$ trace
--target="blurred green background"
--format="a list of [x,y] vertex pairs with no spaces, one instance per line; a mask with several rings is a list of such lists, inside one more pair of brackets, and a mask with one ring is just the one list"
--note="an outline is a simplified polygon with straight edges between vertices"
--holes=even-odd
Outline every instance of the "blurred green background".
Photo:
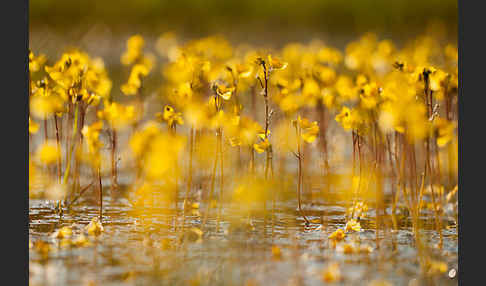
[[137,32],[148,35],[158,35],[162,32],[170,30],[188,37],[196,37],[216,33],[222,34],[232,38],[243,37],[249,41],[267,40],[270,35],[274,41],[300,40],[321,35],[329,35],[352,37],[367,31],[372,31],[386,36],[401,35],[406,36],[420,33],[429,22],[438,20],[444,23],[448,35],[457,36],[457,0],[248,0],[244,1],[218,0],[120,0],[116,1],[100,0],[69,1],[63,0],[30,0],[30,31],[34,36],[36,32],[48,29],[64,36],[74,38],[88,31],[95,25],[100,25],[114,34],[125,34]]

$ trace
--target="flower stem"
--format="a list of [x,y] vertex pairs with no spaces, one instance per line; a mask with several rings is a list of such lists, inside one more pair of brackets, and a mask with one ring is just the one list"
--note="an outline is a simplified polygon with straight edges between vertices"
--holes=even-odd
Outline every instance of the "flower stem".
[[71,163],[71,159],[72,153],[74,149],[75,143],[75,138],[77,130],[78,112],[78,108],[75,107],[77,107],[75,103],[74,108],[75,112],[74,116],[74,120],[72,136],[72,143],[71,148],[68,154],[67,160],[67,164],[63,180],[63,184],[66,184],[69,174]]

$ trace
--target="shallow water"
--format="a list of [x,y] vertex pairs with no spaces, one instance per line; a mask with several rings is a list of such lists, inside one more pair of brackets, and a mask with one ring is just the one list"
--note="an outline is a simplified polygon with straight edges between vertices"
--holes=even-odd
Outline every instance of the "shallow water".
[[[95,200],[83,199],[69,211],[65,210],[61,220],[55,209],[54,202],[31,199],[29,211],[29,238],[32,243],[41,240],[51,243],[52,248],[47,257],[43,257],[32,248],[29,254],[30,285],[323,285],[322,270],[333,262],[338,262],[342,279],[335,285],[368,285],[372,280],[380,281],[385,280],[394,285],[457,285],[457,278],[452,279],[447,276],[450,269],[457,269],[458,253],[458,236],[454,222],[446,216],[443,223],[446,227],[443,231],[444,240],[442,252],[432,247],[438,240],[439,235],[433,229],[433,215],[422,217],[422,236],[427,242],[429,255],[436,260],[445,262],[448,268],[446,272],[427,275],[421,273],[411,223],[405,216],[398,214],[399,231],[379,231],[380,249],[376,248],[374,209],[370,206],[368,217],[361,220],[362,232],[347,234],[345,242],[357,241],[362,245],[370,245],[373,251],[368,254],[345,254],[330,247],[328,237],[336,229],[345,225],[345,204],[324,202],[303,206],[312,222],[310,226],[306,226],[296,209],[296,202],[277,203],[273,216],[269,213],[266,219],[254,214],[250,220],[242,218],[237,205],[224,204],[218,224],[217,208],[212,209],[205,226],[202,226],[206,206],[203,204],[184,219],[181,213],[176,214],[172,208],[145,209],[133,207],[127,198],[121,197],[112,200],[109,196],[104,196],[103,219],[104,232],[98,237],[89,237],[92,246],[80,247],[62,247],[59,240],[50,237],[53,232],[63,226],[71,226],[75,236],[83,232],[83,228],[98,214],[98,207]],[[192,227],[203,228],[204,234],[198,242],[191,231]],[[281,257],[272,255],[272,244],[281,248]]]

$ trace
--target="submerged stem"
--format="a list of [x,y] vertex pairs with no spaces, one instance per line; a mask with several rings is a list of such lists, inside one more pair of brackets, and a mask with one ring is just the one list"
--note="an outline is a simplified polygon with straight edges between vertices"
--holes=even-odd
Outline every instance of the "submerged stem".
[[305,214],[302,208],[301,200],[301,196],[303,179],[302,155],[301,148],[301,142],[300,135],[301,137],[301,132],[300,127],[296,126],[298,150],[297,152],[298,164],[298,207],[299,211],[303,217],[307,227],[310,223]]
[[112,184],[110,189],[112,198],[113,198],[114,192],[118,189],[117,174],[116,154],[117,146],[117,132],[115,128],[112,128],[112,143],[111,158],[111,162]]
[[102,184],[101,175],[100,166],[98,166],[97,171],[99,183],[99,218],[100,222],[102,222],[103,210],[103,203]]
[[[57,119],[57,117],[54,113],[54,118],[56,134],[56,142],[58,151],[61,152],[61,148],[60,141],[58,124]],[[60,155],[57,159],[57,170],[58,182],[61,183],[62,177],[62,173],[61,175],[62,170],[62,166],[61,157]]]

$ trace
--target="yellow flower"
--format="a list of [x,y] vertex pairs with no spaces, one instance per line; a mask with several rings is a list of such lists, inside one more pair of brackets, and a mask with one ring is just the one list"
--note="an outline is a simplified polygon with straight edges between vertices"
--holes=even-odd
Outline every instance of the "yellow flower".
[[362,87],[368,83],[368,79],[365,75],[361,74],[359,74],[356,78],[356,85],[360,87]]
[[193,103],[189,103],[184,109],[184,117],[190,126],[192,126],[197,129],[199,129],[203,127],[206,127],[209,123],[209,114],[208,109],[204,108],[201,108],[200,104]]
[[329,236],[328,238],[334,240],[339,241],[344,239],[345,237],[345,232],[341,229],[339,228],[330,235]]
[[70,227],[66,226],[63,227],[59,229],[55,232],[52,235],[53,238],[61,239],[69,237],[73,236],[72,235],[72,230]]
[[133,152],[135,156],[142,156],[147,150],[150,142],[161,132],[158,126],[159,125],[152,121],[146,124],[142,130],[134,133],[130,139],[129,143],[130,147]]
[[435,130],[437,138],[437,144],[440,148],[448,144],[454,138],[455,124],[454,122],[451,122],[446,119],[439,117],[440,118],[436,118],[433,122],[433,126]]
[[[254,121],[250,118],[245,116],[236,116],[240,119],[234,120],[233,124],[229,124],[226,129],[226,135],[227,133],[229,138],[231,146],[240,146],[238,145],[252,146],[258,138],[265,139],[264,130],[258,123]],[[267,135],[271,134],[269,130]]]
[[353,110],[345,106],[343,106],[340,113],[336,115],[335,120],[340,123],[345,130],[357,129],[359,121],[359,117],[357,113]]
[[174,117],[175,113],[174,109],[171,106],[167,105],[164,107],[163,118],[164,120],[168,121],[172,119]]
[[329,109],[334,109],[336,105],[336,100],[337,98],[335,92],[327,88],[324,88],[322,91],[321,95],[321,99],[325,106]]
[[318,121],[310,122],[308,119],[299,117],[298,115],[298,122],[299,126],[302,130],[301,136],[303,140],[307,142],[308,143],[312,143],[316,139],[319,132],[319,128],[317,122]]
[[57,113],[65,111],[64,110],[63,100],[59,97],[55,95],[51,93],[46,96],[39,96],[35,95],[31,98],[30,103],[30,109],[33,116],[39,119],[43,119],[48,118]]
[[[435,92],[436,92],[440,91],[448,75],[447,73],[439,69],[436,69],[438,70],[434,70],[429,76],[430,83],[430,89]],[[439,100],[441,99],[443,98],[439,98]]]
[[342,55],[340,51],[336,49],[329,47],[322,47],[324,48],[320,49],[317,55],[318,58],[320,62],[327,63],[336,65],[339,64],[342,60]]
[[81,234],[75,238],[72,242],[74,247],[83,247],[91,245],[90,241],[88,240],[84,234]]
[[[109,97],[112,86],[112,82],[111,82],[105,69],[103,60],[100,58],[95,58],[89,62],[89,67],[86,71],[84,75],[84,85],[87,90],[92,94],[105,99]],[[94,106],[96,104],[90,103]]]
[[446,263],[441,261],[432,260],[428,260],[426,263],[425,267],[427,271],[430,275],[441,273],[445,273],[446,272],[448,268]]
[[358,249],[354,244],[350,243],[343,243],[339,245],[338,244],[337,251],[341,252],[345,254],[352,254],[358,252]]
[[141,58],[142,56],[142,50],[145,44],[145,42],[142,36],[140,35],[135,35],[130,37],[127,41],[127,50],[122,54],[121,59],[121,63],[124,65],[129,65],[135,62]]
[[193,91],[190,83],[188,82],[183,82],[185,83],[181,83],[176,87],[171,90],[169,94],[169,99],[170,101],[178,106],[185,106],[190,104],[192,100],[193,96]]
[[273,258],[277,260],[280,260],[282,257],[281,249],[276,245],[273,245],[271,249]]
[[45,70],[50,77],[58,84],[67,90],[73,87],[75,82],[81,78],[82,74],[87,66],[88,62],[87,55],[78,51],[70,51],[72,52],[65,53],[61,55],[61,59],[52,66],[45,66]]
[[[134,133],[130,139],[129,143],[134,155],[139,163],[142,164],[140,167],[148,180],[169,180],[172,178],[174,166],[177,162],[180,154],[183,150],[186,142],[185,138],[176,134],[171,134],[168,132],[162,132],[158,124],[153,121],[149,121],[143,128],[143,129]],[[147,189],[159,188],[159,186],[152,186],[153,184],[149,182]],[[170,184],[166,188],[173,188]]]
[[95,236],[99,236],[104,230],[104,229],[98,217],[96,216],[97,217],[93,217],[93,218],[90,222],[85,228],[89,235]]
[[324,66],[319,66],[317,70],[317,72],[319,76],[319,80],[326,86],[330,86],[334,84],[337,78],[336,73],[332,68]]
[[101,131],[103,127],[103,123],[102,121],[98,121],[90,125],[85,125],[82,130],[83,135],[86,140],[89,150],[89,152],[93,153],[97,153],[100,149],[102,147],[102,143],[99,139],[99,136]]
[[344,101],[354,101],[358,98],[358,94],[352,80],[349,77],[341,75],[342,76],[339,76],[335,84],[335,86],[336,90],[340,97]]
[[303,105],[304,105],[304,97],[303,97],[298,94],[290,94],[285,96],[278,102],[279,106],[282,110],[283,111],[288,114],[291,114],[295,112]]
[[42,54],[36,57],[33,52],[29,50],[29,71],[31,72],[35,72],[39,71],[44,64],[47,60],[46,56]]
[[320,88],[318,84],[315,80],[311,78],[308,78],[304,80],[304,83],[302,91],[302,96],[303,96],[309,99],[306,100],[310,100],[312,98],[314,98],[320,95]]
[[29,115],[29,133],[30,133],[34,134],[38,132],[39,128],[39,124],[32,120],[31,119]]
[[91,93],[86,101],[87,104],[93,106],[98,106],[101,100],[101,97],[98,95],[92,93],[92,95]]
[[251,65],[243,64],[237,64],[236,67],[236,71],[237,75],[241,78],[247,78],[251,75],[253,71],[253,67]]
[[262,153],[266,151],[270,146],[268,139],[265,139],[259,142],[260,143],[255,143],[253,146],[256,152],[261,154]]
[[348,221],[345,226],[345,232],[355,231],[356,232],[360,232],[361,230],[361,228],[360,223],[355,220],[356,219],[352,219]]
[[216,84],[215,86],[216,92],[217,94],[223,98],[223,99],[228,100],[230,99],[232,94],[235,89],[234,87],[230,87],[223,84]]
[[86,53],[76,50],[71,50],[70,52],[64,53],[59,61],[55,63],[52,67],[46,66],[45,69],[51,79],[57,84],[60,89],[57,93],[64,93],[65,95],[70,97],[73,102],[81,100],[86,100],[90,97],[85,96],[93,93],[104,98],[108,97],[112,84],[108,77],[102,60],[98,58],[92,60]]
[[148,75],[150,71],[150,69],[145,65],[141,64],[137,64],[135,65],[134,65],[129,76],[127,83],[123,84],[121,87],[121,91],[126,95],[133,95],[137,94],[142,84],[142,78]]
[[35,251],[39,253],[44,260],[48,258],[48,255],[52,248],[51,247],[49,244],[50,243],[45,242],[42,240],[38,240],[34,242],[34,246],[33,247]]
[[56,142],[52,141],[49,141],[41,145],[37,151],[37,155],[40,161],[45,164],[48,165],[56,163],[58,159],[61,155],[61,151],[58,148]]
[[360,94],[361,104],[363,108],[367,109],[371,109],[375,108],[378,103],[379,89],[376,83],[375,82],[371,82],[371,83],[364,84],[362,88],[362,92]]
[[341,280],[341,274],[339,266],[337,263],[333,263],[323,270],[322,275],[322,280],[327,283],[333,283],[338,281]]
[[258,130],[257,135],[260,139],[265,140],[271,133],[270,129],[269,131],[268,129],[265,135],[265,130],[262,128]]
[[119,104],[115,102],[110,102],[112,103],[105,101],[103,110],[99,110],[97,114],[98,118],[106,120],[111,127],[119,130],[124,128],[135,122],[138,118],[138,114],[136,113],[135,106],[131,105],[126,106]]
[[164,107],[164,111],[162,115],[159,113],[157,113],[158,118],[160,118],[167,122],[167,123],[169,126],[173,126],[174,124],[183,125],[184,123],[183,119],[182,118],[182,114],[179,112],[175,112],[173,108],[171,106],[167,105]]
[[270,68],[270,69],[275,70],[281,70],[285,69],[288,65],[288,63],[287,62],[283,62],[281,61],[277,58],[275,58],[270,55],[268,55],[268,60]]

